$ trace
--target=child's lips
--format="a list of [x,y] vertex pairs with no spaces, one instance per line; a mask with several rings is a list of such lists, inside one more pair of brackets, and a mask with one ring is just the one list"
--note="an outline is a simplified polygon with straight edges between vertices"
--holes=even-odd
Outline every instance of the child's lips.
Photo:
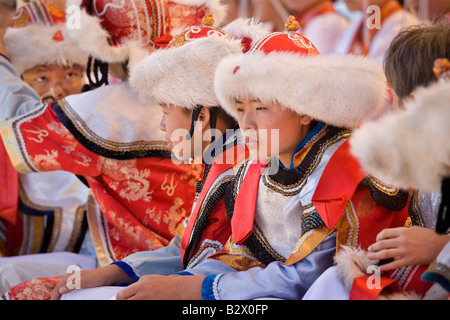
[[56,99],[52,94],[48,93],[46,94],[45,95],[41,97],[41,103],[43,104],[47,104],[53,102],[57,101],[56,100]]

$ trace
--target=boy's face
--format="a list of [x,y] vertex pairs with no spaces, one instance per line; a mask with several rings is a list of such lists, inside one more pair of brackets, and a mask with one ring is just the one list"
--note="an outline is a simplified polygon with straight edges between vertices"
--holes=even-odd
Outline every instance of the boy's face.
[[84,74],[83,69],[79,66],[66,67],[58,65],[40,65],[24,72],[22,76],[24,81],[28,83],[44,101],[47,97],[52,97],[57,100],[61,99],[68,95],[81,93],[84,82]]
[[300,115],[287,108],[282,108],[281,104],[275,104],[265,105],[257,99],[252,100],[247,99],[236,100],[236,104],[239,126],[243,133],[252,158],[262,161],[267,161],[271,158],[277,156],[282,163],[289,168],[292,156],[296,148],[302,139],[306,136],[305,131],[309,130],[307,127],[311,121],[310,117]]
[[163,113],[160,124],[160,128],[165,134],[165,140],[168,141],[168,149],[173,151],[174,149],[183,151],[173,154],[180,160],[186,160],[191,158],[191,152],[187,152],[193,149],[193,139],[186,139],[186,133],[189,132],[191,124],[191,113],[186,112],[183,108],[171,105],[162,104],[161,107]]

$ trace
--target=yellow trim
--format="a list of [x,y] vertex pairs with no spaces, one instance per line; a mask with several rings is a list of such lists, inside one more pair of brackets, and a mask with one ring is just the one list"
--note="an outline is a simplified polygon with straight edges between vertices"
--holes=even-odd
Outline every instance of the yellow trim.
[[[316,170],[318,165],[320,164],[325,153],[329,147],[343,140],[349,138],[350,134],[350,130],[340,131],[340,132],[323,143],[323,144],[319,149],[314,157],[307,170],[300,179],[300,180],[293,184],[286,186],[272,179],[269,175],[265,174],[262,175],[262,180],[265,186],[272,190],[285,196],[292,196],[300,193],[306,183],[309,176]],[[327,127],[317,138],[309,142],[304,148],[294,155],[294,168],[298,167],[304,159],[310,149],[329,131]]]
[[0,123],[0,134],[11,161],[15,169],[20,173],[28,173],[33,172],[25,163],[18,148],[16,144],[16,137],[9,125],[9,121],[5,121]]
[[141,140],[129,142],[117,142],[105,139],[99,136],[93,131],[89,127],[84,121],[73,109],[67,101],[64,98],[58,101],[61,110],[70,120],[78,132],[91,142],[105,149],[118,152],[125,152],[149,150],[170,151],[167,147],[168,141],[160,140],[149,141]]
[[80,234],[83,220],[85,211],[86,211],[86,205],[82,205],[77,207],[74,220],[73,223],[73,227],[71,235],[66,248],[65,251],[73,252],[74,248],[74,247],[78,238]]
[[211,259],[219,261],[233,268],[238,271],[244,271],[254,267],[259,267],[264,268],[266,264],[264,264],[255,258],[252,253],[247,247],[243,245],[239,245],[235,243],[232,235],[223,249],[209,257],[208,259]]
[[6,240],[4,238],[0,237],[0,258],[5,256],[6,252]]
[[238,271],[245,271],[249,269],[254,267],[258,267],[265,268],[265,265],[261,262],[257,260],[253,260],[243,255],[230,254],[222,253],[216,253],[216,254],[210,257],[209,259],[213,259],[221,262],[233,268]]
[[307,232],[302,236],[298,242],[295,247],[299,246],[300,244],[300,248],[289,256],[284,265],[291,265],[301,260],[311,253],[322,241],[335,231],[325,226],[323,226],[316,229],[312,230],[312,232]]
[[380,180],[372,176],[369,176],[369,179],[372,185],[378,190],[386,194],[391,196],[395,196],[399,194],[401,190],[395,187],[384,183]]
[[[348,210],[349,211],[345,212],[347,219],[351,221],[350,226],[350,230],[351,234],[349,234],[349,239],[348,237],[347,245],[354,247],[356,246],[359,228],[359,222],[357,218],[357,214],[353,207],[352,201],[348,201]],[[347,216],[348,213],[348,218]]]
[[31,229],[29,226],[28,217],[22,213],[23,212],[18,211],[19,216],[22,221],[23,227],[23,236],[21,244],[20,242],[20,246],[18,249],[18,255],[23,255],[31,253],[29,248],[28,247],[29,240],[31,233]]
[[[87,215],[90,233],[93,241],[97,259],[100,265],[100,267],[109,265],[116,260],[113,258],[111,250],[112,250],[109,244],[107,231],[101,223],[104,223],[103,216],[97,203],[96,199],[95,199],[91,190],[90,189],[88,193],[87,210]],[[110,251],[109,253],[106,251]]]
[[446,280],[446,281],[450,282],[450,267],[442,263],[435,261],[431,263],[427,269],[426,272],[435,274],[440,276]]
[[356,245],[359,228],[359,221],[355,217],[354,213],[355,211],[351,201],[349,201],[346,209],[339,220],[335,227],[337,231],[337,241],[336,250],[337,252],[342,245],[347,246],[353,247]]
[[[46,252],[54,252],[54,249],[59,238],[62,226],[62,219],[63,211],[62,207],[48,207],[37,205],[30,200],[21,183],[19,183],[19,197],[25,206],[41,211],[53,211],[53,222],[51,238]],[[24,239],[29,236],[28,234],[32,235],[33,238],[31,248],[26,251],[21,250],[22,254],[39,253],[42,244],[46,218],[42,216],[34,216],[23,214],[24,222],[27,226],[24,230]],[[22,242],[23,243],[27,244],[28,239]]]
[[24,220],[27,220],[27,224],[28,228],[25,231],[31,235],[32,239],[31,246],[25,254],[30,254],[39,253],[42,243],[45,226],[45,217],[41,216],[32,216],[24,214]]

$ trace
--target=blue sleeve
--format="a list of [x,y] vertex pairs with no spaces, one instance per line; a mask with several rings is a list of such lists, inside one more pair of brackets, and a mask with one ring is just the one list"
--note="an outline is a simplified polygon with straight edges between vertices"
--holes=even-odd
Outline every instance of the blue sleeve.
[[9,61],[4,56],[0,56],[0,121],[7,120],[26,113],[40,106],[41,106],[40,99],[34,90],[20,78],[16,71]]
[[133,279],[138,280],[140,277],[136,275],[136,274],[130,265],[123,261],[116,261],[112,263],[110,263],[119,266],[129,277]]
[[217,291],[217,284],[220,278],[223,274],[211,274],[207,276],[206,276],[204,280],[203,280],[201,293],[202,297],[202,300],[219,300],[219,297],[214,295]]
[[171,241],[168,246],[152,251],[137,252],[125,258],[118,262],[113,262],[123,269],[127,274],[129,276],[134,279],[138,279],[144,275],[150,274],[169,275],[174,274],[183,270],[180,251],[180,238],[176,236]]
[[[260,298],[275,298],[292,300],[297,299],[301,299],[311,285],[327,268],[332,266],[336,243],[335,234],[332,234],[321,243],[315,250],[302,260],[292,265],[288,266],[280,262],[272,262],[264,268],[256,267],[250,269],[246,271],[236,272],[221,272],[227,269],[218,267],[210,270],[202,285],[202,299],[227,300],[248,300]],[[190,270],[193,274],[201,274],[194,271]]]

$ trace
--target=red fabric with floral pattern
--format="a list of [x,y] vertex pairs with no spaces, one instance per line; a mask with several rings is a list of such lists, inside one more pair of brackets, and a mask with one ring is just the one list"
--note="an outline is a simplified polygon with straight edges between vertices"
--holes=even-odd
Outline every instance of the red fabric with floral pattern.
[[64,277],[60,276],[59,277],[45,278],[37,278],[30,280],[24,282],[20,284],[15,286],[8,291],[8,300],[51,300],[51,292],[56,285]]
[[[175,164],[170,157],[156,156],[127,160],[119,160],[103,157],[85,148],[59,120],[55,111],[49,106],[16,120],[11,127],[20,144],[16,151],[26,167],[31,170],[44,171],[64,170],[85,177],[94,195],[100,211],[96,217],[92,216],[92,210],[88,210],[91,232],[97,252],[109,257],[100,263],[111,263],[137,251],[152,250],[165,246],[176,235],[181,235],[184,230],[183,222],[191,212],[197,181],[202,177],[203,165]],[[155,144],[155,152],[165,148],[159,144]]]

